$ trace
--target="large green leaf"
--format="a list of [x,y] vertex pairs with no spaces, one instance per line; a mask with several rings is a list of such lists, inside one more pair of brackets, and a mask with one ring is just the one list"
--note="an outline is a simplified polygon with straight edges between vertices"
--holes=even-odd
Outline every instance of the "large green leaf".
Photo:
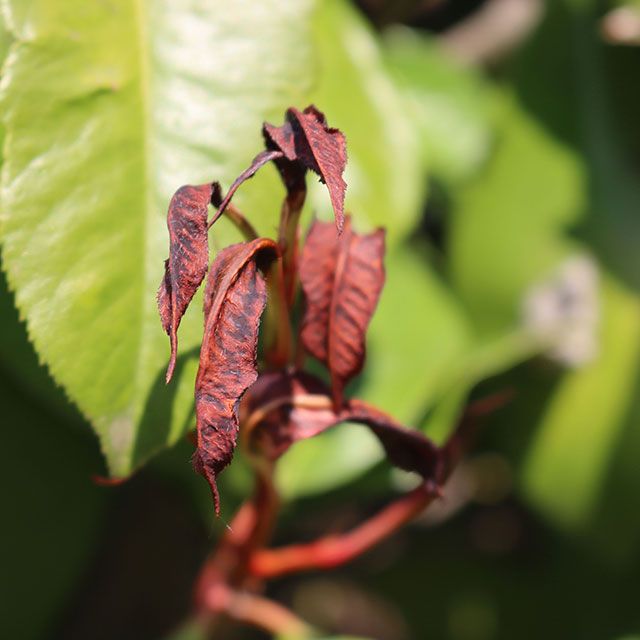
[[589,365],[565,375],[547,404],[538,430],[530,447],[523,472],[524,492],[534,504],[556,522],[569,529],[584,526],[593,514],[602,496],[601,492],[628,414],[633,405],[640,360],[640,300],[611,279],[603,282],[602,303],[603,314],[598,357]]
[[60,388],[57,388],[45,368],[41,366],[32,346],[28,340],[24,323],[19,321],[18,315],[13,303],[13,297],[8,290],[5,275],[0,272],[0,373],[6,376],[26,394],[33,398],[32,402],[40,406],[48,413],[54,415],[66,424],[84,427],[85,423],[78,414],[77,410],[68,402]]
[[477,72],[457,64],[440,51],[435,43],[415,31],[405,28],[397,28],[386,32],[384,42],[385,58],[403,94],[406,109],[413,119],[423,155],[431,174],[449,183],[461,181],[474,173],[486,159],[490,150],[493,136],[493,123],[489,85]]
[[[8,3],[9,24],[16,39],[5,73],[2,101],[6,134],[3,165],[1,229],[4,267],[36,349],[57,379],[96,428],[113,475],[127,474],[158,448],[177,439],[186,427],[193,401],[194,351],[202,328],[197,306],[181,326],[182,356],[176,381],[168,391],[161,381],[168,345],[157,318],[154,299],[168,245],[164,217],[169,196],[181,183],[217,178],[228,184],[260,146],[260,126],[263,119],[279,120],[288,104],[302,104],[309,85],[311,1],[250,3],[169,2],[53,3],[43,1]],[[259,216],[258,225],[271,231],[278,206],[273,187],[274,171],[249,184],[239,203]],[[233,237],[220,226],[215,241],[223,244]]]
[[499,104],[498,129],[495,150],[486,166],[458,197],[451,229],[451,272],[455,286],[470,310],[474,321],[482,332],[491,333],[507,330],[519,321],[523,297],[528,287],[546,275],[572,249],[567,237],[570,226],[578,219],[584,204],[584,179],[580,159],[571,149],[555,138],[525,112],[513,96],[503,95]]
[[[588,242],[609,271],[602,284],[599,357],[581,371],[570,372],[562,380],[543,411],[540,430],[536,437],[524,467],[523,484],[526,494],[544,514],[565,529],[607,533],[599,539],[600,547],[619,560],[636,548],[640,522],[628,514],[634,509],[630,489],[635,493],[640,478],[637,472],[638,422],[638,359],[640,344],[637,247],[640,183],[631,170],[617,123],[617,113],[611,92],[612,81],[606,72],[603,44],[596,34],[597,13],[594,1],[554,3],[532,41],[522,52],[511,73],[522,101],[552,133],[582,155],[589,178],[587,200],[579,234]],[[637,95],[629,92],[626,107],[637,111]]]

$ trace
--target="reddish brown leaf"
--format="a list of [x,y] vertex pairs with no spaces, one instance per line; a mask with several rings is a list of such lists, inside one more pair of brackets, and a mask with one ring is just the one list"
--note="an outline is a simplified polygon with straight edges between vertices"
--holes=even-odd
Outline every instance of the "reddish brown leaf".
[[299,170],[299,166],[314,171],[327,186],[334,211],[338,232],[342,231],[344,220],[344,201],[346,185],[342,177],[347,161],[345,136],[338,129],[330,128],[327,124],[324,114],[311,105],[301,112],[294,108],[287,109],[285,123],[279,128],[265,122],[263,133],[268,148],[282,151],[284,159],[275,161],[289,190],[297,188],[304,173]]
[[307,304],[302,326],[301,336],[303,344],[308,352],[327,366],[331,375],[334,399],[337,407],[341,405],[344,386],[354,376],[360,372],[364,363],[366,331],[378,301],[385,279],[383,261],[385,246],[383,229],[367,235],[358,234],[352,231],[349,217],[347,217],[343,234],[338,238],[331,224],[316,221],[312,226],[303,249],[299,272]]
[[243,417],[251,445],[265,453],[271,459],[276,460],[294,443],[317,435],[342,422],[355,422],[367,425],[380,440],[391,463],[402,469],[418,473],[426,480],[436,483],[441,476],[440,470],[441,458],[440,449],[420,432],[405,427],[386,414],[363,402],[355,400],[347,401],[339,410],[335,411],[327,388],[320,380],[306,373],[287,374],[274,372],[262,375],[250,391],[243,406]]
[[166,378],[167,384],[173,375],[177,354],[177,331],[182,317],[206,273],[208,265],[207,212],[212,193],[212,184],[205,184],[197,186],[185,185],[177,191],[170,202],[167,219],[170,238],[170,257],[165,262],[165,274],[158,291],[157,300],[163,328],[170,337],[171,353]]
[[276,256],[277,246],[272,240],[262,238],[256,240],[227,247],[218,254],[210,270],[205,291],[205,326],[195,390],[197,429],[197,449],[194,456],[194,466],[209,482],[214,498],[217,514],[219,510],[219,498],[216,483],[217,476],[231,461],[238,433],[238,405],[245,391],[256,379],[256,351],[260,318],[266,302],[266,283],[259,269],[265,269]]

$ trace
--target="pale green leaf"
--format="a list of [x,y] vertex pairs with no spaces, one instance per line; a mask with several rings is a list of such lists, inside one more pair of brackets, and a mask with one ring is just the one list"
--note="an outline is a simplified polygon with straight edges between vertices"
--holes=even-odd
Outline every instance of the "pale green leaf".
[[572,149],[556,139],[524,111],[512,95],[501,96],[497,120],[500,124],[495,149],[488,164],[459,196],[452,222],[450,246],[452,278],[457,290],[469,308],[474,321],[482,332],[493,333],[508,329],[518,322],[524,293],[529,286],[544,276],[570,252],[571,245],[567,238],[570,226],[578,219],[585,204],[583,168],[579,158]]
[[523,472],[524,493],[538,508],[555,522],[571,530],[587,523],[602,497],[601,493],[628,414],[635,400],[634,393],[640,368],[640,299],[612,279],[606,279],[602,287],[602,322],[598,357],[589,365],[565,375],[545,408],[542,419],[528,452]]
[[406,109],[412,118],[421,143],[422,154],[430,172],[439,178],[451,183],[465,179],[474,173],[486,159],[491,148],[493,133],[493,121],[489,85],[479,74],[456,63],[439,50],[436,43],[408,28],[394,28],[385,34],[384,44],[385,58],[403,94]]
[[[179,185],[217,178],[227,185],[261,146],[260,127],[264,119],[280,122],[286,106],[304,104],[309,85],[311,0],[294,3],[273,0],[262,3],[157,2],[40,2],[7,2],[8,21],[15,37],[2,84],[2,107],[6,132],[2,181],[1,228],[4,266],[36,349],[56,379],[96,427],[113,475],[126,475],[159,448],[176,440],[187,429],[193,402],[194,354],[203,328],[197,302],[181,328],[182,355],[177,378],[168,390],[161,381],[169,347],[156,314],[155,295],[169,246],[164,218],[169,197]],[[272,189],[263,187],[276,179],[273,171],[255,180],[239,203],[253,210],[263,228],[273,228],[279,204]],[[221,244],[234,237],[221,227],[214,234]]]
[[[322,0],[314,24],[314,36],[317,44],[320,81],[311,98],[326,114],[330,124],[343,130],[347,138],[348,150],[346,209],[353,213],[357,227],[385,226],[388,240],[392,243],[406,235],[419,221],[424,193],[424,182],[420,164],[418,141],[405,111],[401,96],[384,66],[379,44],[360,13],[347,0]],[[319,185],[314,191],[313,203],[318,212],[327,216],[330,212],[326,198]]]

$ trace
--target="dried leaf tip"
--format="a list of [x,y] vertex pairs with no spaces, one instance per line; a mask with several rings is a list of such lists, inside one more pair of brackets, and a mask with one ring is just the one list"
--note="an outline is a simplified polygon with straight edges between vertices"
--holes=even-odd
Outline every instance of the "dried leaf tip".
[[346,184],[342,176],[346,167],[347,157],[345,136],[340,130],[329,127],[324,114],[311,104],[301,112],[294,108],[288,109],[285,115],[285,122],[280,128],[267,123],[262,127],[267,149],[280,150],[285,158],[275,161],[288,189],[304,177],[304,170],[311,170],[320,176],[321,181],[327,185],[334,213],[338,233],[342,232],[344,221],[344,204]]
[[170,240],[170,252],[169,259],[165,261],[165,272],[156,298],[163,328],[170,338],[171,354],[166,376],[167,384],[171,379],[175,369],[178,345],[177,332],[181,319],[206,273],[209,260],[207,226],[208,206],[211,200],[213,189],[213,184],[205,184],[197,186],[187,185],[180,188],[173,196],[169,206],[167,218]]

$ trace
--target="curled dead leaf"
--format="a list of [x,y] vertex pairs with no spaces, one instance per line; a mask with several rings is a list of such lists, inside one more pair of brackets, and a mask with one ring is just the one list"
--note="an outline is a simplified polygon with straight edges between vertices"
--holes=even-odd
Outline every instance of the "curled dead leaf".
[[310,374],[302,372],[291,373],[274,372],[261,375],[248,393],[242,409],[243,414],[244,434],[251,449],[259,451],[271,460],[275,460],[285,453],[295,442],[313,437],[343,422],[353,422],[367,425],[381,442],[390,463],[404,470],[418,473],[427,481],[437,483],[442,474],[440,470],[441,458],[440,449],[419,431],[405,427],[383,412],[361,401],[355,400],[347,401],[339,410],[335,409],[328,389],[324,383]]
[[206,273],[209,259],[207,228],[208,206],[211,200],[213,187],[210,183],[197,186],[186,185],[177,190],[170,203],[167,218],[170,240],[170,257],[165,262],[165,273],[157,293],[157,302],[163,328],[170,338],[171,346],[171,354],[166,376],[167,384],[171,379],[175,368],[177,353],[177,332],[181,319]]
[[218,254],[210,269],[206,287],[204,304],[205,326],[195,390],[197,430],[197,447],[194,457],[194,466],[209,482],[214,498],[217,514],[219,510],[219,498],[216,483],[217,476],[230,462],[235,448],[238,431],[238,405],[245,391],[257,379],[256,354],[260,318],[266,302],[266,284],[262,273],[277,256],[277,246],[272,240],[261,238],[256,240],[227,247]]
[[338,232],[342,231],[344,220],[344,203],[346,184],[342,177],[347,160],[345,135],[337,129],[328,126],[325,116],[315,106],[311,105],[301,112],[294,108],[288,109],[285,115],[285,123],[279,127],[266,123],[263,128],[263,134],[268,149],[281,151],[285,157],[275,162],[289,191],[299,188],[304,179],[304,169],[315,171],[327,186],[335,216]]

